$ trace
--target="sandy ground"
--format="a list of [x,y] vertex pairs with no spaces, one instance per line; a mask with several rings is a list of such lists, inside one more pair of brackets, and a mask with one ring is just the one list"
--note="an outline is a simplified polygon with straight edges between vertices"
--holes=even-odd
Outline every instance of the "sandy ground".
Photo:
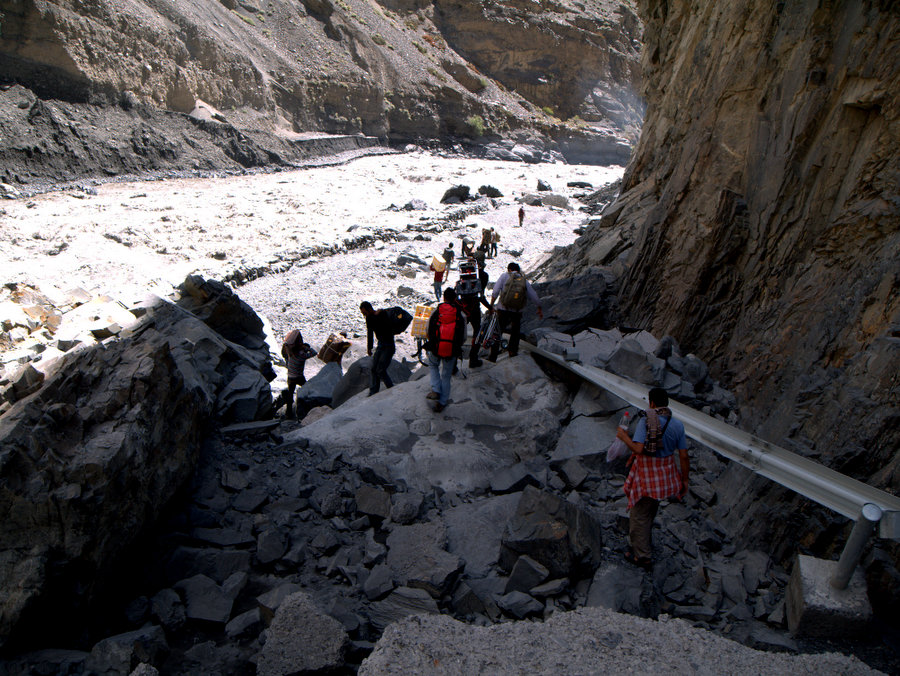
[[[305,247],[334,244],[365,231],[394,230],[409,241],[379,242],[369,249],[296,263],[287,273],[265,277],[238,288],[238,293],[270,321],[276,343],[286,331],[298,325],[315,348],[338,329],[360,334],[364,325],[357,309],[361,300],[412,307],[416,301],[433,298],[431,274],[418,268],[414,279],[401,276],[395,262],[400,252],[412,252],[426,261],[453,241],[458,253],[462,236],[478,237],[481,227],[493,226],[501,233],[500,256],[487,265],[492,280],[497,278],[509,260],[518,260],[526,270],[558,246],[571,243],[576,237],[573,230],[587,220],[573,200],[573,211],[528,206],[524,228],[517,228],[517,196],[534,191],[540,178],[568,196],[585,190],[565,188],[568,181],[585,181],[597,188],[622,176],[622,168],[553,164],[536,165],[467,159],[448,159],[422,152],[361,158],[341,166],[215,179],[189,179],[110,184],[97,187],[95,193],[71,190],[0,204],[0,258],[3,283],[24,282],[43,288],[81,288],[132,303],[150,292],[165,296],[191,272],[221,278],[238,265],[267,267],[279,261],[297,261]],[[455,224],[429,241],[411,239],[418,233],[406,227],[434,220],[460,207],[439,204],[446,189],[457,184],[468,184],[474,194],[480,185],[493,185],[504,194],[499,208]],[[402,206],[414,198],[427,203],[427,211],[390,211],[390,205]],[[396,291],[401,284],[416,289],[416,295],[398,301]],[[318,369],[310,362],[307,375]]]

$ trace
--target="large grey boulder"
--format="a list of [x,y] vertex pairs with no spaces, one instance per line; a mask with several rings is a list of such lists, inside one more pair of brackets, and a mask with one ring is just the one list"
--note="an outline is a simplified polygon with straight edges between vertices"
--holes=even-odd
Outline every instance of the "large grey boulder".
[[440,414],[435,414],[426,398],[430,388],[427,378],[402,383],[373,397],[360,397],[347,402],[325,418],[285,435],[285,440],[293,442],[304,440],[333,458],[340,457],[351,465],[372,468],[377,474],[425,492],[436,486],[459,493],[487,487],[492,473],[498,469],[542,454],[552,448],[559,434],[560,422],[568,413],[568,393],[563,385],[553,381],[526,354],[469,372],[467,379],[453,378],[450,405]]
[[[369,390],[372,365],[372,357],[367,356],[359,359],[349,366],[346,372],[334,386],[331,395],[331,407],[336,408],[358,393]],[[406,382],[410,379],[411,371],[405,361],[392,360],[387,372],[395,384]]]
[[387,564],[393,572],[393,577],[403,586],[425,589],[435,598],[439,598],[448,591],[463,567],[463,563],[460,558],[446,551],[447,533],[446,528],[440,523],[431,522],[397,527],[387,538]]
[[[115,567],[120,554],[152,523],[191,475],[201,440],[233,378],[241,372],[263,373],[267,350],[254,350],[226,339],[187,310],[159,299],[143,308],[141,320],[101,346],[87,347],[61,358],[62,366],[49,375],[37,391],[15,403],[0,419],[0,541],[0,646],[6,641],[25,612],[32,622],[42,623],[43,594],[53,588],[53,620],[63,625],[79,626],[87,605]],[[215,309],[219,296],[212,295],[203,310],[207,319],[220,316]],[[238,337],[233,326],[228,334]]]
[[305,592],[297,592],[286,598],[280,605],[268,630],[265,644],[259,654],[256,673],[260,676],[283,676],[329,669],[337,669],[343,665],[343,659],[349,640],[341,624],[335,619],[319,610]]

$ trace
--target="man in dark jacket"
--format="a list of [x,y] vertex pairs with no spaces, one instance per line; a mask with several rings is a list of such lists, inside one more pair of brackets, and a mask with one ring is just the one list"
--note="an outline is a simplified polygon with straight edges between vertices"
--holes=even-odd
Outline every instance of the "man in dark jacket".
[[466,333],[466,323],[457,303],[457,294],[453,288],[446,288],[443,293],[444,302],[440,303],[430,317],[428,328],[428,341],[426,347],[429,359],[431,392],[427,395],[428,399],[438,400],[433,411],[442,412],[449,402],[451,383],[451,376],[457,360],[461,355]]
[[[383,309],[375,310],[369,301],[363,301],[360,306],[360,311],[366,317],[367,339],[367,354],[373,357],[369,396],[373,395],[379,391],[382,380],[387,388],[391,388],[393,383],[387,372],[396,349],[393,330],[388,314]],[[373,356],[373,337],[378,339],[377,347]]]

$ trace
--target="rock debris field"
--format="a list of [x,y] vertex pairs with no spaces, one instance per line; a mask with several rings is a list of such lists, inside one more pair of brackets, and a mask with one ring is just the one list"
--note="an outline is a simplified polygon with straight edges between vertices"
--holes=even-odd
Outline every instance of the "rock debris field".
[[[11,460],[0,465],[24,490],[1,506],[32,529],[58,537],[57,513],[71,529],[59,546],[80,561],[126,553],[114,546],[135,515],[161,509],[160,485],[190,476],[189,487],[156,529],[133,547],[108,599],[83,616],[77,605],[55,608],[50,624],[15,634],[24,655],[7,643],[3,673],[117,674],[512,673],[874,673],[856,657],[838,654],[795,654],[853,647],[809,644],[789,637],[784,628],[784,593],[789,574],[761,551],[741,549],[715,522],[724,463],[703,447],[692,447],[691,491],[684,502],[663,505],[654,535],[658,563],[648,572],[625,564],[624,460],[606,463],[605,452],[626,403],[595,388],[556,380],[526,353],[459,374],[446,412],[432,413],[424,369],[414,369],[412,340],[404,337],[392,367],[397,385],[369,398],[359,301],[408,307],[433,299],[430,257],[491,225],[501,233],[499,257],[487,263],[493,280],[511,259],[532,270],[590,223],[581,198],[621,176],[621,168],[484,162],[413,152],[358,160],[344,167],[227,178],[93,186],[9,202],[0,207],[4,281],[0,437]],[[615,277],[600,269],[539,286],[547,319],[538,326],[533,310],[525,313],[525,329],[550,352],[577,349],[582,360],[643,382],[663,384],[678,399],[732,422],[740,417],[734,397],[711,378],[701,358],[683,353],[675,340],[588,322],[615,314]],[[269,388],[268,355],[294,326],[317,348],[331,332],[347,331],[354,344],[341,367],[310,361],[301,422],[272,417],[271,398],[285,378],[281,367]],[[21,547],[1,531],[10,561],[0,566],[3,584],[23,592],[3,595],[4,623],[41,589],[41,557],[59,555],[52,547]],[[503,196],[442,205],[447,189],[490,186]],[[82,565],[70,601],[97,583]],[[65,420],[81,421],[77,436],[53,432]],[[53,513],[27,511],[52,498]],[[57,371],[42,363],[49,355],[67,367]],[[525,227],[517,227],[517,210],[526,203]],[[148,292],[176,301],[147,301]],[[240,299],[219,280],[232,280]],[[26,482],[16,468],[33,468]]]

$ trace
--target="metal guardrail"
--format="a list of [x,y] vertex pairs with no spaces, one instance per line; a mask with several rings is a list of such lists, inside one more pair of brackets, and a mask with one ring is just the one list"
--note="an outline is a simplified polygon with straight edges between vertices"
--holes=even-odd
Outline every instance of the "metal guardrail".
[[[865,517],[863,510],[866,505],[876,505],[883,515],[878,522],[878,534],[881,538],[900,540],[900,498],[843,475],[812,460],[805,458],[677,402],[670,402],[669,407],[685,425],[686,435],[730,459],[854,521],[859,521]],[[522,341],[521,348],[554,362],[639,408],[646,407],[648,386],[640,385],[598,368],[585,366]]]

